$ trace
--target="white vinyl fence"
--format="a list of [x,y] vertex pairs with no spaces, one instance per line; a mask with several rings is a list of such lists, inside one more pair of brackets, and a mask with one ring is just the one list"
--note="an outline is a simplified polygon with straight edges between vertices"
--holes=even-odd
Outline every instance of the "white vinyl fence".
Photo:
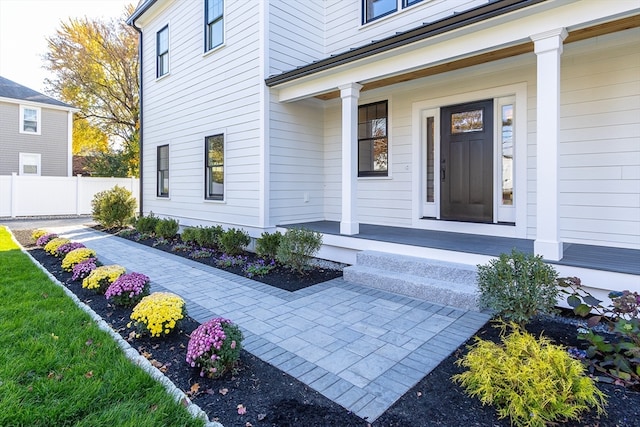
[[139,178],[110,178],[77,176],[73,177],[23,176],[15,174],[9,175],[0,175],[0,217],[42,216],[61,215],[86,215],[91,214],[91,201],[97,192],[110,189],[117,185],[130,190],[138,203],[139,199]]

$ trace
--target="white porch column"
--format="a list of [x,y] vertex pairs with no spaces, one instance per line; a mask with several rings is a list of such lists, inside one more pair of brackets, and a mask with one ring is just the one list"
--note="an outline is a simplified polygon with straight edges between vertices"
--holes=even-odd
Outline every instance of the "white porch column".
[[359,224],[357,220],[357,201],[356,197],[357,193],[357,152],[358,99],[362,85],[355,83],[339,86],[342,102],[342,204],[340,230],[340,234],[351,235],[359,234]]
[[537,141],[536,186],[537,224],[536,239],[534,243],[534,251],[548,260],[560,260],[563,256],[563,246],[559,236],[559,146],[560,70],[563,42],[568,34],[565,28],[554,30],[531,36],[534,43],[534,50],[537,56]]

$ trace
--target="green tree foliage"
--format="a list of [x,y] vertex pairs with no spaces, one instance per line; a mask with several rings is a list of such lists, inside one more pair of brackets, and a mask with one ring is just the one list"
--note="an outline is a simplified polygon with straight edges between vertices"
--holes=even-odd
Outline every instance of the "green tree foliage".
[[138,99],[139,88],[138,71],[139,67],[138,52],[138,34],[124,22],[124,18],[133,12],[133,5],[129,5],[124,12],[123,19],[105,21],[93,18],[70,19],[66,22],[62,22],[55,35],[47,39],[49,52],[45,55],[46,67],[55,77],[46,81],[50,94],[80,109],[77,117],[86,121],[86,132],[80,131],[78,135],[74,135],[74,145],[79,151],[84,145],[93,146],[98,131],[107,136],[112,145],[107,152],[114,160],[126,162],[126,167],[115,170],[127,170],[126,174],[138,175],[138,151],[139,108]]

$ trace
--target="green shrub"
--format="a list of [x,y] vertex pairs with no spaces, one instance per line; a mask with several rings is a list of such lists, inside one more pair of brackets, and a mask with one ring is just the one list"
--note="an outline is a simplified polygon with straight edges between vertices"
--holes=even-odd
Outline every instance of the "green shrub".
[[277,251],[281,241],[282,235],[279,231],[275,231],[277,232],[271,234],[269,233],[263,232],[260,237],[256,241],[256,248],[255,246],[256,253],[259,257],[269,259],[275,259],[277,255]]
[[136,206],[136,200],[132,197],[132,193],[126,189],[116,185],[111,189],[96,193],[91,203],[93,219],[101,225],[107,228],[122,227],[126,224],[134,214]]
[[202,247],[207,248],[213,249],[217,249],[219,245],[219,237],[224,231],[222,227],[218,225],[219,226],[197,227],[195,239],[197,244]]
[[197,243],[197,238],[199,231],[199,229],[195,227],[185,227],[182,232],[180,237],[184,243],[190,243],[192,244]]
[[563,347],[552,344],[550,340],[542,336],[538,339],[523,330],[517,324],[511,323],[512,332],[505,337],[506,324],[502,325],[502,345],[476,338],[467,355],[457,361],[458,365],[470,369],[460,374],[454,375],[452,379],[463,387],[470,396],[479,398],[483,404],[495,405],[500,418],[510,417],[512,425],[521,426],[544,426],[550,423],[572,419],[578,419],[581,412],[595,406],[599,414],[604,413],[605,396],[594,384],[593,380],[585,375],[585,367],[579,360],[573,359]]
[[510,254],[501,254],[499,258],[492,260],[486,265],[478,265],[478,273],[477,278],[480,295],[479,303],[482,308],[488,308],[495,311],[497,315],[521,324],[528,322],[532,317],[539,313],[553,313],[557,300],[559,292],[556,281],[557,273],[553,267],[544,263],[541,256],[527,255],[514,249]]
[[294,270],[302,274],[304,270],[309,269],[310,261],[319,250],[322,244],[322,235],[311,230],[300,228],[287,229],[285,234],[281,237],[277,252],[277,261],[285,266]]
[[179,229],[179,223],[177,220],[170,218],[165,218],[159,220],[156,225],[155,229],[155,233],[159,238],[166,239],[170,239],[174,238],[177,234]]
[[219,234],[218,241],[221,250],[226,254],[232,256],[242,253],[244,249],[250,242],[249,234],[245,231],[240,229],[231,228]]
[[154,233],[157,225],[161,218],[155,217],[152,211],[148,216],[141,216],[134,221],[133,220],[133,225],[136,230],[140,233],[145,234],[150,234]]

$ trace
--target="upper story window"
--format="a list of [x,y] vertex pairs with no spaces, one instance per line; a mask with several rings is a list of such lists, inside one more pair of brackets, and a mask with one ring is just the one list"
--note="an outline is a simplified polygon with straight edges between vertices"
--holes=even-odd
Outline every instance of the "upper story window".
[[157,78],[163,76],[169,72],[169,29],[168,25],[157,32]]
[[388,139],[387,135],[388,113],[387,101],[383,101],[376,103],[360,106],[358,110],[358,177],[377,176],[388,176]]
[[209,200],[224,200],[224,135],[220,134],[218,135],[210,136],[205,139],[206,144],[205,149],[205,171],[206,189],[205,198]]
[[208,51],[220,45],[224,42],[223,30],[224,31],[223,21],[224,13],[224,5],[223,0],[205,0],[205,32],[206,36],[205,47],[205,51]]
[[399,10],[399,6],[406,8],[422,1],[423,0],[363,0],[363,24],[370,22]]
[[41,131],[40,127],[41,117],[41,110],[39,107],[25,106],[20,105],[20,133],[24,133],[35,134],[40,135]]
[[169,145],[157,146],[157,197],[169,197]]

